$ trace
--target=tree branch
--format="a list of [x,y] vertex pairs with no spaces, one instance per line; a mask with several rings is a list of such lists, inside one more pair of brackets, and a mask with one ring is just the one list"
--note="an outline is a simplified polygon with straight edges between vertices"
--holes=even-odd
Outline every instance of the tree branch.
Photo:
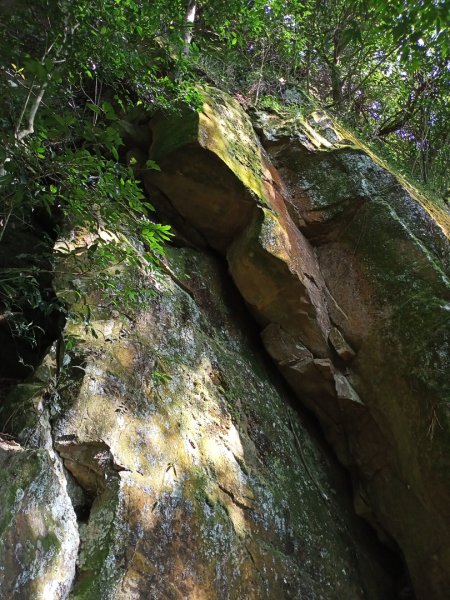
[[[48,88],[49,79],[41,85],[38,93],[34,99],[28,117],[28,122],[26,127],[20,130],[16,129],[15,136],[17,141],[21,141],[26,137],[34,132],[34,123],[36,114],[43,99],[47,86]],[[24,108],[25,108],[28,102],[27,101]],[[31,95],[31,88],[30,93]]]
[[196,14],[197,6],[196,0],[188,0],[188,3],[185,15],[185,23],[186,29],[184,35],[184,43],[183,54],[187,56],[189,54],[190,46],[192,40],[193,34],[193,28]]

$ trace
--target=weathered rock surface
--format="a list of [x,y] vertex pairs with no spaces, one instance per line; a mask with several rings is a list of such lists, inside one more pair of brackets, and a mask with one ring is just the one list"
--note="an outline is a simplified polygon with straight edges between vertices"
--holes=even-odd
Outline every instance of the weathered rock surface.
[[199,113],[192,111],[183,112],[178,119],[160,118],[152,124],[152,143],[148,157],[158,164],[162,171],[151,171],[144,176],[144,180],[153,190],[155,186],[163,192],[171,207],[187,222],[201,233],[211,247],[223,251],[248,222],[255,210],[255,204],[266,204],[265,172],[259,156],[255,151],[257,139],[250,121],[243,119],[239,105],[229,102],[227,96],[217,90],[209,88],[210,102],[204,104],[204,110]]
[[[258,126],[279,177],[255,139],[246,134],[242,147],[235,143],[240,131],[248,131],[248,124],[236,104],[224,95],[206,92],[204,113],[191,113],[189,135],[184,136],[183,117],[155,123],[156,134],[150,154],[162,162],[164,175],[148,177],[149,190],[156,186],[210,244],[226,254],[234,281],[261,327],[264,345],[301,401],[317,415],[340,460],[351,469],[355,483],[355,505],[384,538],[393,538],[403,551],[419,597],[445,598],[450,587],[450,491],[448,452],[450,435],[449,408],[449,246],[445,232],[445,214],[434,209],[434,217],[386,170],[378,164],[346,134],[342,134],[323,113],[315,113],[309,122],[301,119],[286,125],[275,117],[260,115]],[[216,181],[223,190],[223,173],[233,169],[237,183],[244,183],[246,199],[255,188],[246,184],[242,171],[263,174],[263,188],[253,193],[253,211],[246,207],[231,227],[226,216],[216,232],[217,218],[210,212],[216,196]],[[191,154],[199,152],[218,166],[197,190],[197,176],[190,177]],[[215,137],[229,140],[229,147],[239,147],[233,164],[222,160],[223,145],[210,142]],[[230,206],[240,203],[230,191],[235,184],[227,183]],[[176,173],[180,178],[175,190],[168,180]],[[190,202],[190,197],[207,199],[205,206]],[[190,189],[180,210],[180,199],[187,184]],[[163,136],[166,142],[158,152],[153,148]],[[233,121],[223,128],[225,115]]]
[[60,600],[67,597],[75,574],[75,565],[79,542],[78,529],[74,512],[67,490],[66,480],[59,460],[52,451],[44,448],[34,449],[24,448],[15,442],[3,438],[0,444],[0,597],[6,599]]
[[[181,288],[168,276],[141,280],[142,288],[152,286],[155,292],[130,323],[99,310],[93,323],[98,337],[86,336],[81,329],[70,332],[83,334],[70,364],[60,376],[60,395],[54,399],[51,434],[56,449],[76,483],[71,485],[71,497],[79,519],[80,545],[75,582],[69,596],[72,600],[172,598],[272,599],[277,598],[384,599],[393,597],[392,584],[377,543],[362,521],[354,516],[345,477],[306,422],[288,405],[286,391],[258,349],[257,339],[245,323],[245,312],[220,261],[193,250],[173,249],[168,252],[169,266]],[[32,395],[25,416],[12,415],[10,425],[23,430],[20,438],[46,428],[39,421],[42,392]],[[25,541],[29,532],[18,531]],[[43,367],[37,375],[44,377]]]
[[[445,598],[450,588],[450,520],[449,441],[450,365],[449,358],[450,324],[449,314],[450,286],[449,277],[450,255],[447,235],[448,219],[445,213],[432,215],[393,176],[357,146],[340,148],[342,137],[336,129],[333,144],[326,151],[323,146],[314,152],[303,142],[281,137],[268,144],[269,151],[286,185],[286,199],[292,218],[315,246],[319,265],[331,300],[328,304],[331,320],[357,353],[348,369],[349,377],[365,406],[352,414],[344,408],[342,417],[353,463],[358,468],[359,494],[362,489],[378,523],[397,541],[404,553],[419,597]],[[340,355],[336,343],[331,340],[335,351]],[[327,121],[319,115],[322,127]],[[334,125],[328,120],[328,131]]]
[[[95,599],[198,598],[386,599],[394,597],[392,581],[380,556],[380,545],[353,512],[344,475],[307,421],[291,408],[290,395],[271,368],[274,363],[301,403],[314,413],[340,461],[349,469],[354,485],[353,505],[386,543],[402,549],[419,599],[446,600],[450,586],[450,508],[449,453],[450,439],[448,361],[449,327],[448,242],[438,222],[384,169],[321,113],[288,124],[261,114],[257,126],[267,150],[262,148],[245,113],[228,95],[207,88],[203,110],[153,120],[149,157],[162,168],[140,173],[155,205],[175,226],[178,243],[191,247],[169,249],[164,274],[117,273],[117,287],[132,284],[141,303],[125,316],[107,309],[98,290],[87,290],[93,305],[94,336],[79,326],[65,329],[69,347],[59,343],[31,380],[15,388],[0,411],[0,427],[14,433],[22,446],[10,448],[3,462],[9,483],[20,471],[28,504],[35,506],[43,497],[42,515],[55,515],[64,504],[64,523],[44,519],[48,530],[61,540],[36,564],[20,597],[31,598],[42,580],[54,582],[60,563],[69,567],[45,598]],[[21,525],[21,509],[7,501],[8,528],[3,531],[0,567],[5,573],[18,544],[34,543],[36,533]],[[42,495],[34,484],[35,471],[18,464],[27,453],[46,475]],[[6,582],[15,586],[25,568],[19,565]],[[139,139],[139,166],[144,166],[143,141]],[[269,356],[261,356],[255,327]],[[225,260],[237,291],[222,267]]]

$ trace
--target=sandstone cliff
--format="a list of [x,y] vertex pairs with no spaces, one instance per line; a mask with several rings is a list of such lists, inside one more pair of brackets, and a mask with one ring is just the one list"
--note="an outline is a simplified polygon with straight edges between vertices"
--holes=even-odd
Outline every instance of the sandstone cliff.
[[[79,324],[68,327],[31,378],[16,385],[2,404],[0,426],[17,441],[4,437],[0,452],[2,466],[0,520],[0,596],[7,598],[72,599],[217,598],[387,599],[406,592],[387,563],[403,555],[417,598],[445,599],[450,587],[449,375],[449,254],[445,214],[432,212],[349,135],[320,113],[288,123],[273,115],[254,115],[255,128],[236,102],[225,94],[208,87],[202,111],[154,117],[129,148],[151,200],[175,230],[174,244],[168,249],[162,272],[116,272],[117,286],[132,285],[138,300],[131,314],[110,310],[105,290],[87,289],[94,313],[90,334]],[[160,171],[146,169],[147,157],[159,165]],[[54,281],[56,291],[64,289],[64,277]],[[335,462],[321,431],[341,464]],[[80,232],[73,245],[85,243]]]

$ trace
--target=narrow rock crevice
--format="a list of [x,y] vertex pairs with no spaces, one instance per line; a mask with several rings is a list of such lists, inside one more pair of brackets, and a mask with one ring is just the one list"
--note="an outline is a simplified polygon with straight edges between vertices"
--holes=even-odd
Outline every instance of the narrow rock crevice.
[[[256,353],[264,355],[266,373],[284,398],[286,405],[286,422],[293,435],[300,460],[313,485],[318,491],[324,503],[329,503],[330,499],[312,472],[294,424],[290,415],[291,410],[297,415],[308,432],[326,455],[336,457],[336,450],[323,433],[323,429],[315,413],[308,409],[308,403],[292,399],[296,395],[289,383],[289,379],[281,373],[277,361],[269,353],[261,342],[261,327],[246,303],[229,272],[227,261],[221,253],[211,247],[200,251],[211,255],[215,260],[226,291],[226,302],[233,307],[233,311],[238,315],[240,327],[251,339]],[[393,539],[384,532],[384,541],[378,536],[379,528],[373,526],[373,520],[357,516],[361,521],[361,527],[379,549],[380,555],[384,555],[386,571],[395,583],[396,595],[397,600],[414,600],[409,577],[401,551]],[[342,472],[337,479],[339,488],[343,495],[353,496],[355,492],[354,470],[350,468],[345,469],[340,461],[334,468]],[[339,368],[345,368],[347,361],[353,358],[352,350],[338,333],[334,332],[336,349],[335,361]],[[189,286],[189,296],[201,307],[208,312],[209,304],[200,283],[194,278],[188,277]],[[233,503],[244,510],[252,510],[252,507],[241,503],[229,489],[219,486],[222,491],[230,497]],[[180,284],[181,275],[172,279],[176,285]],[[319,372],[316,376],[320,382],[323,376]],[[345,360],[340,357],[339,352],[343,352]],[[180,288],[184,290],[185,285],[181,282]]]
[[[355,352],[333,321],[330,330],[326,335],[325,343],[327,347],[326,354],[313,352],[310,358],[286,362],[283,358],[279,364],[277,354],[270,351],[270,344],[264,343],[271,356],[272,364],[278,365],[278,369],[304,406],[312,410],[322,412],[323,420],[334,423],[327,437],[339,458],[355,478],[354,458],[350,455],[347,437],[347,427],[344,428],[341,422],[343,409],[350,413],[364,410],[364,404],[346,377],[348,365],[355,357]],[[257,330],[261,331],[261,323],[276,324],[265,316],[258,318],[254,306],[246,300],[247,319],[253,322]],[[231,270],[242,269],[238,261],[245,262],[251,255],[251,244],[245,245],[234,255]],[[327,224],[325,230],[320,223],[320,230],[313,232],[313,242],[317,243],[322,235],[324,241],[328,241],[329,232],[339,224],[337,219]],[[315,277],[307,273],[309,281],[316,290],[315,294],[319,294],[322,286],[342,313],[347,317],[323,281],[318,284]],[[177,187],[178,183],[167,185],[169,175],[167,173],[162,181],[169,188],[164,192],[168,197],[175,189],[178,205],[181,201],[182,188]],[[233,271],[234,286],[238,289],[239,295],[245,300],[240,285],[247,277],[244,270],[239,281]],[[275,242],[277,232],[268,231],[263,242],[268,244],[268,248],[272,251],[270,245]],[[366,203],[365,196],[360,202],[352,203],[352,215],[357,214],[360,207]],[[348,208],[348,200],[336,202],[335,207],[341,211]],[[215,250],[219,249],[222,262],[225,250],[214,244]],[[342,440],[333,439],[337,431],[341,431]],[[316,260],[315,252],[312,248],[309,260]],[[190,222],[188,218],[183,214],[184,223]],[[214,194],[214,184],[211,183],[211,194]],[[230,244],[237,246],[233,237]],[[298,342],[293,340],[291,350]],[[171,209],[177,208],[171,202]],[[238,233],[241,238],[247,234]],[[289,277],[293,277],[293,271],[290,271]],[[322,490],[321,496],[327,498]],[[194,292],[191,297],[197,299]],[[201,222],[202,216],[196,219]],[[315,347],[321,346],[315,342]],[[280,342],[274,340],[275,345]],[[180,171],[177,176],[182,176]],[[307,250],[304,257],[308,256]]]
[[86,569],[82,565],[86,543],[85,534],[90,525],[91,518],[96,506],[108,492],[113,480],[117,482],[120,472],[127,470],[116,462],[109,446],[103,442],[79,442],[76,435],[61,435],[55,432],[53,436],[55,451],[58,455],[67,483],[67,491],[76,517],[79,539],[78,549],[75,561],[75,570],[68,597],[76,590]]

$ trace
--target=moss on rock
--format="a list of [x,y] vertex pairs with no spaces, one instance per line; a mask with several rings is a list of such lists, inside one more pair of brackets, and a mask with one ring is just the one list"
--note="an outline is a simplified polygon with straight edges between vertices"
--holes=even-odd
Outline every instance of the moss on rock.
[[33,598],[37,600],[60,599],[66,598],[75,573],[75,563],[78,547],[78,534],[75,517],[66,489],[65,482],[60,465],[46,449],[26,450],[15,444],[0,441],[0,466],[2,473],[0,484],[0,493],[2,500],[0,504],[0,597],[13,599]]

